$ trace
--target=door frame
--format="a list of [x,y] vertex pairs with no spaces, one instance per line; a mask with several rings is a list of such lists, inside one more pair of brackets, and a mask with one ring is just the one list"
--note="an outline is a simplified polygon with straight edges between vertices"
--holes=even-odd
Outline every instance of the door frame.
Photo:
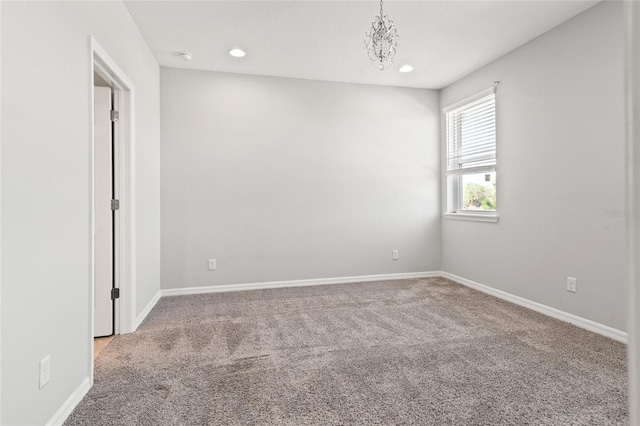
[[627,147],[626,155],[627,197],[626,213],[628,260],[628,359],[629,387],[629,402],[630,424],[640,424],[640,244],[640,183],[640,83],[640,28],[638,24],[640,17],[640,7],[633,1],[626,1],[626,52],[625,63],[626,107],[626,129]]
[[94,157],[93,142],[94,97],[93,93],[94,81],[94,72],[104,78],[113,90],[113,108],[120,113],[114,129],[114,158],[116,166],[114,172],[114,189],[116,196],[120,201],[120,206],[114,223],[116,240],[114,245],[116,266],[114,276],[116,287],[120,289],[120,298],[116,299],[114,315],[115,319],[114,334],[126,334],[136,330],[136,282],[135,257],[136,253],[135,228],[135,89],[134,84],[93,37],[89,36],[90,54],[90,103],[91,155],[90,162],[91,184],[91,245],[90,328],[90,344],[91,386],[93,381],[94,286],[95,261],[94,242],[95,223],[94,200]]

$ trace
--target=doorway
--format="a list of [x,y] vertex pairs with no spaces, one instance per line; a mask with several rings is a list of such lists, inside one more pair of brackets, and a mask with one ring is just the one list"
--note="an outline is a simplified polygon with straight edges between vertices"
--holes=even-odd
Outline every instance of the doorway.
[[[93,38],[89,37],[91,52],[90,76],[91,92],[91,139],[92,149],[91,168],[92,172],[91,203],[92,207],[91,218],[92,228],[91,253],[90,332],[90,343],[91,386],[93,382],[93,370],[95,357],[114,336],[133,332],[137,327],[135,312],[135,215],[134,156],[135,90],[133,84],[115,62]],[[96,345],[95,337],[103,340]]]
[[94,77],[94,138],[93,142],[94,164],[94,256],[94,338],[106,338],[115,335],[115,302],[117,289],[115,271],[117,264],[115,232],[115,221],[117,213],[117,196],[114,181],[114,172],[116,168],[114,152],[114,131],[117,124],[113,106],[113,91],[100,76],[97,72]]

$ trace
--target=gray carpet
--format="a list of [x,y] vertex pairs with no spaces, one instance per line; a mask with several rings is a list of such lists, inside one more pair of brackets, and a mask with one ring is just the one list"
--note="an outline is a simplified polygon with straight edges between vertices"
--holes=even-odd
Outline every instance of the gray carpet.
[[68,419],[66,425],[570,425],[623,425],[628,423],[625,345],[442,279],[405,280],[185,296],[162,298],[136,333],[117,337],[97,360],[94,386]]

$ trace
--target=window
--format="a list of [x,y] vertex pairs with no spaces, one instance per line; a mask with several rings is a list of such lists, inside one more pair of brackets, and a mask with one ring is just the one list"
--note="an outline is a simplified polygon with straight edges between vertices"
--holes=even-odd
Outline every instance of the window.
[[493,87],[444,109],[446,134],[446,151],[447,217],[459,219],[497,221],[496,174],[496,126],[495,93]]

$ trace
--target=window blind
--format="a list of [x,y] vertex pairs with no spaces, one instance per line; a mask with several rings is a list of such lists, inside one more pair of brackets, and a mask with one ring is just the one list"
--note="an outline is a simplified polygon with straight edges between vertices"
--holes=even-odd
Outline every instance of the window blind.
[[491,93],[457,108],[449,110],[445,113],[445,118],[447,149],[447,174],[465,173],[494,169],[496,162],[496,128],[495,105],[495,94]]

